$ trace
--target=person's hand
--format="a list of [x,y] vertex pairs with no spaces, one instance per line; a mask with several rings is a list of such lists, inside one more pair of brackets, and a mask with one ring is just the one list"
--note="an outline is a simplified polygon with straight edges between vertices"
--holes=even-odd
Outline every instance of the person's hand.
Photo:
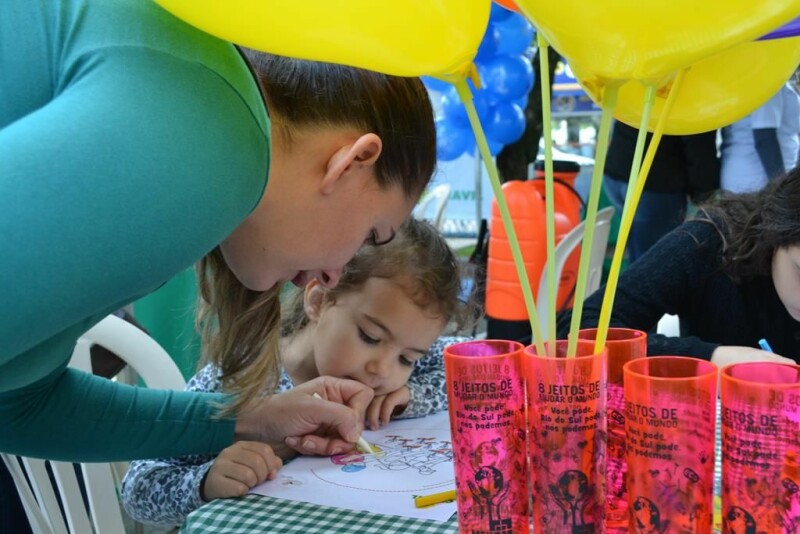
[[202,499],[207,502],[216,499],[242,496],[253,487],[267,480],[273,480],[277,475],[278,470],[283,466],[282,460],[275,454],[270,446],[259,442],[239,441],[225,449],[217,456],[203,481],[200,491]]
[[[268,443],[283,443],[301,454],[320,455],[333,455],[352,449],[362,431],[365,413],[375,391],[360,382],[329,377],[319,377],[287,391],[253,401],[240,415],[235,430],[237,439],[259,440]],[[320,398],[314,397],[315,392]]]
[[366,423],[368,428],[372,430],[377,430],[387,424],[396,411],[400,412],[407,406],[410,401],[410,389],[406,386],[402,386],[401,388],[385,395],[375,396],[367,409],[366,416]]
[[712,354],[710,361],[721,369],[727,365],[746,362],[769,362],[795,364],[794,360],[766,351],[750,347],[740,346],[719,346]]

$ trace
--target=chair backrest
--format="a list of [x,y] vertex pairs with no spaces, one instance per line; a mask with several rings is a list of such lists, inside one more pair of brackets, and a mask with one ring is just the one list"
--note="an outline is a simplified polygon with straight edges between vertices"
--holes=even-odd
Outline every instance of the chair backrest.
[[[89,509],[88,514],[74,464],[66,462],[56,462],[2,454],[3,459],[11,473],[34,533],[71,534],[95,533],[100,534],[125,534],[112,465],[108,463],[91,463],[79,464]],[[152,388],[182,390],[186,383],[174,362],[159,344],[138,328],[118,317],[110,315],[86,332],[77,342],[69,365],[91,373],[90,347],[95,344],[105,347],[126,362],[142,379],[147,386]],[[48,463],[53,476],[48,475]]]
[[[437,229],[441,230],[444,215],[451,188],[449,184],[444,183],[435,186],[425,193],[423,197],[414,209],[414,214],[417,219],[425,219],[430,221]],[[432,218],[427,216],[429,210],[433,212]]]
[[[588,296],[600,287],[604,262],[611,229],[611,222],[614,212],[614,207],[607,207],[597,212],[589,266],[586,282],[585,295]],[[555,259],[556,281],[560,280],[565,265],[569,257],[578,245],[583,241],[585,230],[585,221],[582,221],[571,230],[555,247]],[[547,270],[544,268],[540,277],[536,306],[543,333],[547,331],[548,305]]]

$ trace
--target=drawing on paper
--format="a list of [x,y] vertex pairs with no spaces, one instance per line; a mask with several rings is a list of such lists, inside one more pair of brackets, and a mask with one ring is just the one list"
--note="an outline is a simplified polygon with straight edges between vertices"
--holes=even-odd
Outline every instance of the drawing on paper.
[[393,421],[382,430],[364,432],[364,437],[378,452],[374,455],[355,451],[330,457],[299,457],[283,466],[276,479],[256,486],[250,492],[267,496],[355,510],[442,521],[447,520],[456,510],[456,503],[445,503],[421,509],[414,506],[414,496],[440,492],[455,487],[452,449],[449,423],[447,411],[426,418]]
[[[403,434],[387,434],[371,441],[375,454],[366,454],[358,451],[332,456],[329,461],[340,468],[333,471],[328,464],[310,468],[311,473],[320,480],[334,485],[357,489],[377,491],[387,491],[387,481],[392,481],[389,485],[395,491],[429,490],[441,486],[452,485],[453,472],[452,467],[453,454],[450,440],[424,433],[417,435],[414,429],[407,429]],[[404,477],[391,476],[402,473]],[[358,477],[352,476],[357,473],[363,474]]]

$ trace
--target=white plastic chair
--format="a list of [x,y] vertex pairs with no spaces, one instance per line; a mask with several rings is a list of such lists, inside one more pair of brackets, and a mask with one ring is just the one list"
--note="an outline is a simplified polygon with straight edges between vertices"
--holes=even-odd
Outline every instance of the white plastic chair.
[[[445,210],[451,189],[450,185],[445,182],[434,187],[425,193],[423,197],[414,209],[414,216],[418,219],[422,219],[429,220],[437,229],[441,230]],[[426,216],[429,210],[433,212],[433,217]]]
[[[108,463],[85,463],[80,465],[89,505],[89,514],[83,501],[73,463],[40,460],[7,454],[1,454],[13,478],[34,533],[70,534],[125,534],[112,464]],[[185,382],[175,363],[161,346],[140,329],[118,317],[110,315],[86,332],[76,343],[69,366],[91,372],[90,347],[95,344],[105,347],[126,362],[142,379],[149,388],[183,390]],[[54,488],[46,469],[46,463],[50,464],[56,483]],[[56,497],[58,493],[63,506],[63,516]]]
[[[590,259],[589,269],[586,282],[585,295],[588,296],[600,287],[604,262],[611,229],[611,222],[614,212],[614,207],[607,207],[597,212]],[[578,245],[584,240],[585,221],[582,221],[571,230],[555,247],[555,257],[556,281],[560,280],[567,260]],[[545,266],[540,277],[536,306],[543,333],[547,331],[547,320],[550,312],[548,306],[547,270]]]

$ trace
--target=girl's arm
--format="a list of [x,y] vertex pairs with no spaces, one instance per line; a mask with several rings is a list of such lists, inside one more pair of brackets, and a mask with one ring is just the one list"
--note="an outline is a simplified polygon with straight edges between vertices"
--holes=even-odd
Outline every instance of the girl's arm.
[[471,338],[463,337],[449,337],[445,336],[438,339],[429,350],[427,354],[417,362],[407,385],[410,392],[410,401],[402,413],[394,417],[398,419],[419,417],[446,410],[448,406],[443,358],[444,347],[457,343],[471,340]]
[[188,514],[206,503],[200,496],[200,490],[203,480],[214,461],[214,456],[196,455],[169,459],[133,461],[124,479],[121,490],[122,503],[128,514],[135,520],[142,523],[166,526],[180,525],[184,522]]
[[[121,489],[123,506],[130,516],[138,522],[161,525],[180,525],[191,512],[206,503],[199,494],[204,478],[215,460],[215,455],[190,455],[180,457],[133,461],[123,480]],[[188,382],[185,389],[191,391],[213,392],[220,389],[216,367],[206,366]]]
[[[631,328],[649,332],[654,330],[660,318],[665,314],[681,315],[689,312],[697,299],[704,299],[707,280],[719,270],[722,242],[717,230],[710,222],[692,221],[682,225],[665,236],[620,275],[610,322],[611,327]],[[648,332],[648,355],[684,355],[709,359],[719,344],[706,342],[696,336],[670,337]],[[581,328],[592,328],[598,325],[605,290],[605,285],[585,300],[581,324]],[[572,314],[569,310],[559,318],[559,338],[567,339]]]

